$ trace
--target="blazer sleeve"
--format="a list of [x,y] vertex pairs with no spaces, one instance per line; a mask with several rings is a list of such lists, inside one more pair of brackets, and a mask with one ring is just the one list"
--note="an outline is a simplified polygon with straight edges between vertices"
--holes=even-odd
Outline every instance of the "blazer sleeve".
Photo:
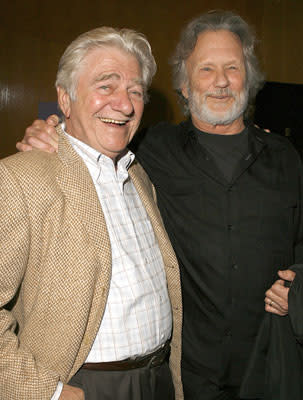
[[4,162],[0,162],[0,249],[1,253],[0,262],[0,399],[21,400],[50,399],[55,390],[59,378],[53,371],[49,371],[46,366],[39,365],[34,356],[27,347],[23,345],[16,333],[20,329],[13,312],[13,305],[17,298],[26,269],[30,246],[30,223],[29,212],[22,189],[17,180],[6,166]]

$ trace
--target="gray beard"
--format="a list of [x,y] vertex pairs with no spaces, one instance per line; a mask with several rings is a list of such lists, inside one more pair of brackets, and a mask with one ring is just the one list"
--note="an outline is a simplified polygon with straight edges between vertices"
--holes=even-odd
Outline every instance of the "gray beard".
[[217,112],[210,110],[206,102],[206,98],[208,94],[204,94],[204,102],[199,97],[199,95],[196,91],[192,92],[188,87],[188,104],[191,114],[195,115],[198,119],[209,124],[214,125],[228,125],[235,121],[242,115],[243,115],[247,107],[248,101],[248,90],[246,89],[242,90],[240,94],[236,94],[228,89],[222,89],[215,94],[223,95],[225,94],[232,95],[235,100],[234,101],[230,109],[224,112]]

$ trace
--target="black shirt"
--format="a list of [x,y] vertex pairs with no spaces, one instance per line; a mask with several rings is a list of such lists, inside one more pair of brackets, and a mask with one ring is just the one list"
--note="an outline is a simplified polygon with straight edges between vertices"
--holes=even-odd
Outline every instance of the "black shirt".
[[238,134],[228,135],[213,134],[201,131],[194,127],[193,129],[196,134],[197,139],[200,145],[202,145],[209,154],[210,157],[212,157],[220,171],[228,182],[231,180],[236,166],[240,160],[242,158],[247,155],[248,149],[248,145],[247,128]]
[[[264,300],[265,292],[277,278],[277,271],[303,260],[301,207],[302,167],[298,155],[286,139],[274,134],[269,134],[250,126],[247,132],[248,152],[236,165],[232,179],[228,182],[220,172],[205,146],[198,143],[197,135],[190,120],[177,126],[163,123],[149,129],[137,150],[137,156],[156,188],[159,208],[166,228],[177,255],[181,271],[183,302],[184,311],[182,369],[204,377],[217,386],[239,386],[264,312]],[[184,386],[194,384],[184,380]]]

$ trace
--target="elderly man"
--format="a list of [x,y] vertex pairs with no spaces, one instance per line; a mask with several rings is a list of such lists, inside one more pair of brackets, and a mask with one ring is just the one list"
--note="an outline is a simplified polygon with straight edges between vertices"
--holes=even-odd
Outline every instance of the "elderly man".
[[[147,88],[156,69],[156,65],[149,44],[143,35],[127,29],[119,31],[111,28],[98,28],[80,36],[68,46],[60,61],[56,83],[58,99],[65,121],[57,130],[59,137],[58,154],[52,154],[36,151],[15,155],[0,162],[1,233],[0,290],[1,305],[0,332],[0,398],[8,400],[77,399],[150,400],[183,398],[180,372],[182,307],[178,265],[157,209],[153,187],[132,153],[125,148],[136,132],[142,115]],[[170,362],[173,371],[176,397],[168,362],[171,341]]]
[[[182,350],[182,372],[185,400],[238,399],[243,376],[264,312],[264,297],[266,292],[266,311],[280,315],[287,314],[288,287],[284,287],[284,280],[292,281],[296,274],[287,268],[294,263],[303,263],[302,238],[302,167],[298,155],[286,139],[273,134],[268,134],[244,122],[244,116],[249,100],[253,99],[262,81],[254,51],[254,37],[248,25],[241,17],[229,12],[211,12],[203,15],[189,23],[182,35],[173,59],[174,85],[184,104],[185,112],[190,114],[190,119],[176,126],[168,123],[161,123],[149,129],[137,149],[137,155],[156,188],[159,207],[167,230],[177,255],[181,271],[184,312]],[[48,128],[43,121],[36,121],[27,131],[26,144],[19,144],[18,148],[24,150],[36,145],[52,152],[56,146],[56,136],[49,120]]]

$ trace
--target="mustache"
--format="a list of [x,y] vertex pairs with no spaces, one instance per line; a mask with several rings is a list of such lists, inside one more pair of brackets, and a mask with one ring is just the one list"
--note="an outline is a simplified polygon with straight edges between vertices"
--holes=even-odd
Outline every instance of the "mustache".
[[218,89],[206,92],[204,95],[205,97],[210,96],[220,97],[223,96],[227,96],[235,98],[237,97],[237,94],[233,92],[230,88],[220,88]]

